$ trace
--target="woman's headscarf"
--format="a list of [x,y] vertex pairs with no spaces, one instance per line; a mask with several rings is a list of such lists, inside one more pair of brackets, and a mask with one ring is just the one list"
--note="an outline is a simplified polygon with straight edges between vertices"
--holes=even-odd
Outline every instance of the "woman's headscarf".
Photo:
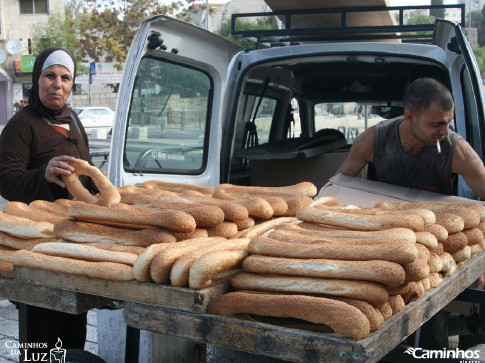
[[29,103],[37,112],[42,117],[47,117],[51,123],[70,123],[72,119],[66,103],[61,109],[55,110],[51,110],[43,105],[39,97],[39,81],[42,71],[50,65],[61,65],[67,68],[71,73],[74,86],[76,67],[76,61],[72,54],[66,49],[59,47],[50,47],[41,51],[36,58],[33,69],[32,78],[32,87],[29,93]]

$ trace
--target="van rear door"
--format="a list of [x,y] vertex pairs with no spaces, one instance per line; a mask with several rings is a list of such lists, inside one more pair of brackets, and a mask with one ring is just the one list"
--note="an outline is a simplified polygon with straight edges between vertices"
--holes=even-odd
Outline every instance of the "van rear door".
[[[464,110],[455,110],[465,115],[465,117],[456,120],[457,133],[458,132],[465,137],[482,159],[485,157],[485,116],[484,103],[483,84],[478,66],[471,47],[464,35],[460,26],[452,22],[443,20],[436,20],[433,43],[445,50],[450,70],[451,80],[456,108],[464,107]],[[462,96],[462,100],[457,98]]]
[[115,123],[113,127],[109,171],[109,178],[116,186],[129,185],[138,185],[149,179],[162,179],[166,181],[204,185],[216,185],[219,180],[219,158],[223,89],[225,85],[228,64],[238,47],[234,43],[194,25],[165,16],[157,16],[142,23],[133,42],[126,61],[123,79],[119,91]]

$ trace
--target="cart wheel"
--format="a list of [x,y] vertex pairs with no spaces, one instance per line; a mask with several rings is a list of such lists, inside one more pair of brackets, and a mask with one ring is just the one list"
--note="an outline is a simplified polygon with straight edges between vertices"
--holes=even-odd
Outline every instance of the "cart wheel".
[[66,352],[66,356],[65,363],[106,363],[103,359],[94,354],[84,350],[78,349],[67,349]]

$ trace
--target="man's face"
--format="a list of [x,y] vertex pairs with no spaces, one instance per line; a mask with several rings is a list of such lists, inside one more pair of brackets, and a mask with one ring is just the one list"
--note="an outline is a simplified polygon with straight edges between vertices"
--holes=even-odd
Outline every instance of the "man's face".
[[411,130],[414,136],[425,145],[429,146],[433,146],[444,138],[449,134],[449,127],[454,115],[454,108],[447,111],[442,110],[436,103],[432,103],[428,109],[419,114],[413,114],[414,122],[411,127]]

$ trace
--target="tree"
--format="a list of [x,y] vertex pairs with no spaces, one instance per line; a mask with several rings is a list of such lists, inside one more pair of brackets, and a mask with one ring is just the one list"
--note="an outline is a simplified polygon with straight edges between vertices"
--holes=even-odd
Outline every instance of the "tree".
[[32,50],[33,54],[37,54],[45,48],[52,46],[57,46],[66,48],[74,54],[80,54],[76,50],[78,41],[76,35],[72,31],[70,18],[64,14],[57,12],[53,12],[49,17],[47,23],[43,24],[37,24],[33,26],[31,38],[32,42]]
[[[236,26],[237,30],[261,30],[278,29],[278,24],[275,16],[271,16],[267,18],[260,18],[255,22],[245,20],[237,19]],[[239,45],[243,49],[254,49],[257,44],[253,41],[245,39],[241,37],[232,35],[231,26],[231,19],[222,24],[216,33],[233,42]]]
[[84,56],[88,56],[96,61],[104,60],[110,62],[124,63],[129,48],[141,22],[153,16],[162,14],[173,15],[180,19],[191,21],[190,12],[195,9],[194,0],[173,1],[170,5],[162,5],[157,2],[146,0],[125,0],[121,1],[109,0],[85,0],[85,5],[91,10],[90,14],[85,14],[81,17],[80,24],[80,46]]
[[485,47],[479,47],[474,49],[473,50],[474,54],[477,61],[478,66],[481,74],[482,79],[485,79]]

